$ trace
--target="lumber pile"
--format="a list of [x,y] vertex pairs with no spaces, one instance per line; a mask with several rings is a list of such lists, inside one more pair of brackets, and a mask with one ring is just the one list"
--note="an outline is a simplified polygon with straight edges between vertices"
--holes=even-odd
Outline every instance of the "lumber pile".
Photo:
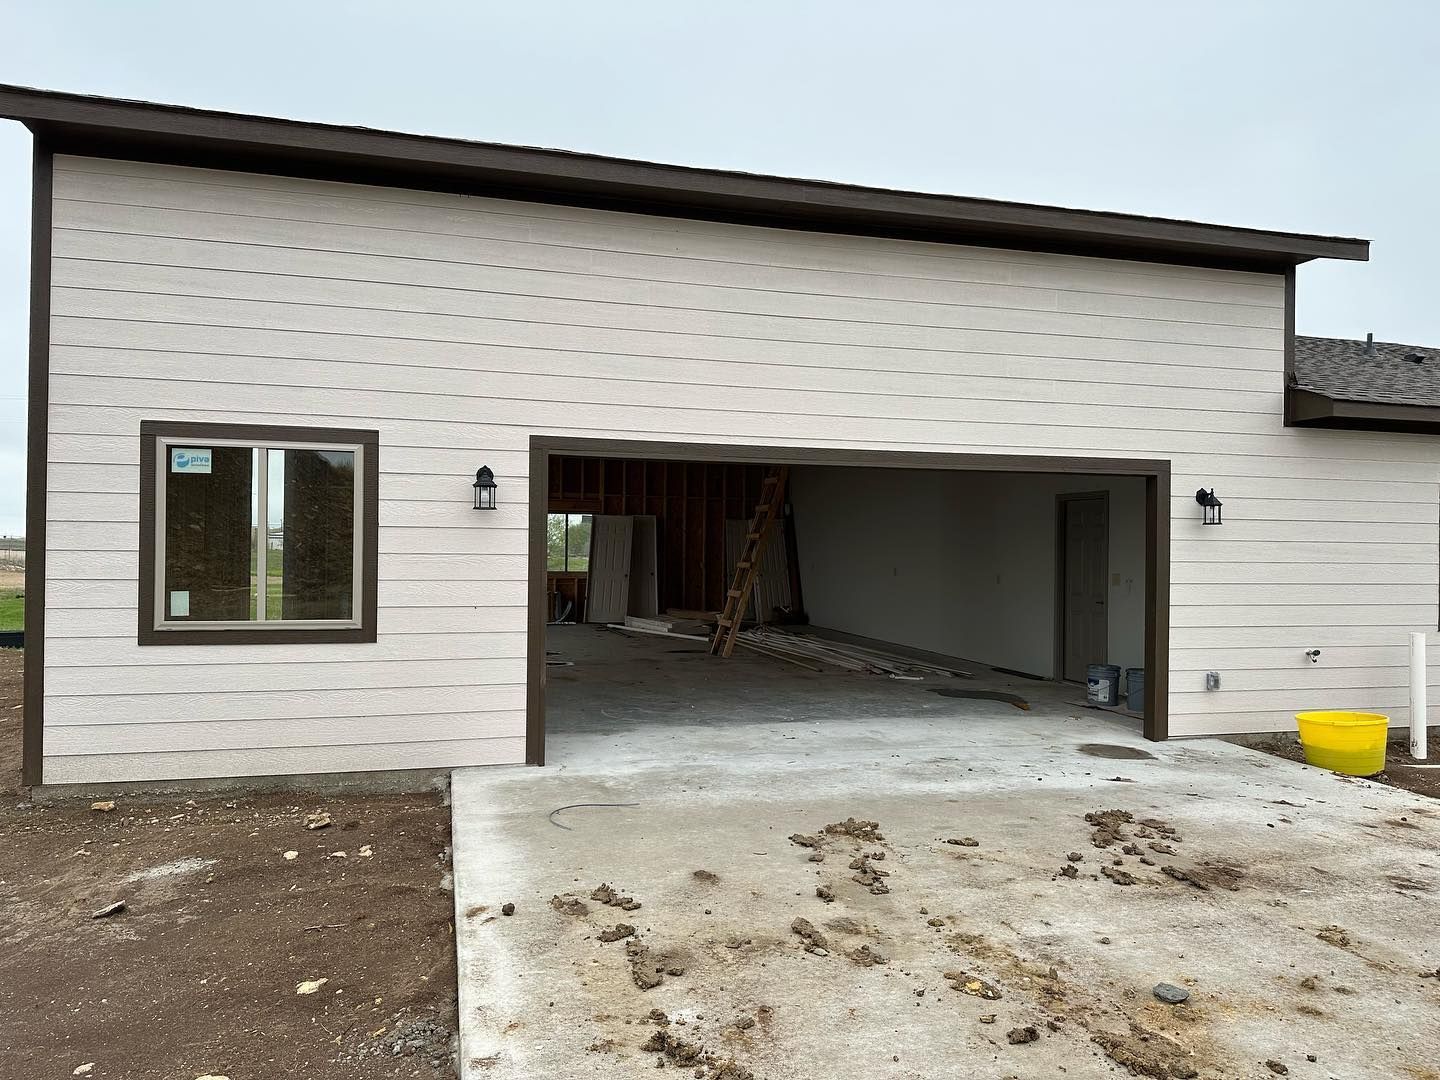
[[849,643],[789,632],[771,626],[757,626],[739,633],[737,642],[754,650],[796,662],[815,670],[814,663],[824,664],[854,672],[881,675],[897,680],[920,681],[929,676],[956,678],[973,678],[972,673],[961,669],[934,664],[912,657]]
[[678,619],[666,616],[643,617],[626,615],[623,623],[607,623],[608,628],[629,632],[704,641],[709,641],[709,625],[695,620]]

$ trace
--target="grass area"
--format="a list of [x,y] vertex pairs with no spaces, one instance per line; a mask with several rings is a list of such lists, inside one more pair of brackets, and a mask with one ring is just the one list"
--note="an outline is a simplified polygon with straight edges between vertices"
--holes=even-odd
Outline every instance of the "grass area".
[[24,623],[24,594],[23,589],[6,589],[0,591],[0,631],[10,631],[23,629]]

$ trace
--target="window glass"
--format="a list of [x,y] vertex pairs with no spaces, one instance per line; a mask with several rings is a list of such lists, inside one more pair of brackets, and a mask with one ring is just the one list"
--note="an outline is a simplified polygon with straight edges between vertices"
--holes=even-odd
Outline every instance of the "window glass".
[[356,452],[348,449],[306,449],[162,444],[164,508],[162,587],[163,613],[166,622],[354,621],[355,617]]
[[547,570],[554,572],[587,572],[588,568],[592,521],[592,515],[581,514],[552,513],[547,515]]
[[255,452],[247,447],[169,448],[165,477],[164,608],[166,617],[194,621],[248,620],[253,597],[251,542],[255,474]]
[[269,450],[267,531],[266,536],[267,569],[266,618],[270,620],[352,619],[353,615],[355,456],[352,451],[300,449]]

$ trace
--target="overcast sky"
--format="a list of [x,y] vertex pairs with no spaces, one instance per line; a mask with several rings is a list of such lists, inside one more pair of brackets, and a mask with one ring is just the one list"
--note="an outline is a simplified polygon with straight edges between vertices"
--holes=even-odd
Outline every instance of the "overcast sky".
[[[1440,82],[1434,70],[1440,7],[1428,1],[1254,0],[1181,4],[938,0],[920,2],[628,0],[494,4],[478,0],[209,4],[135,1],[0,0],[0,82],[314,120],[580,150],[660,161],[1370,238],[1372,263],[1311,264],[1299,270],[1298,325],[1300,332],[1440,345],[1433,252],[1440,248]],[[30,136],[21,126],[0,121],[0,535],[22,531],[27,257]]]

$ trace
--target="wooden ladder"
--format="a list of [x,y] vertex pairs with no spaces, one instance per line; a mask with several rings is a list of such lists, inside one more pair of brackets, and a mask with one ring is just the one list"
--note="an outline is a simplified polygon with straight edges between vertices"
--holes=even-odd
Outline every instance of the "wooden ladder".
[[756,580],[759,574],[761,558],[770,535],[782,516],[788,473],[788,466],[776,466],[771,468],[763,481],[761,499],[749,524],[736,566],[734,578],[727,592],[725,607],[718,620],[715,635],[710,644],[710,654],[731,657]]

